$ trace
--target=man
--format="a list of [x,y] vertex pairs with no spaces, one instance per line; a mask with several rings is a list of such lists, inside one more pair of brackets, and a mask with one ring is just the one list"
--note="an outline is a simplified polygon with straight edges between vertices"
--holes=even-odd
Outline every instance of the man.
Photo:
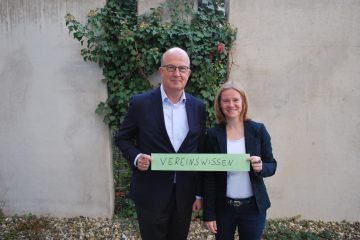
[[159,71],[162,81],[160,88],[135,96],[130,100],[129,109],[119,130],[115,137],[117,145],[120,149],[132,168],[132,174],[130,194],[136,206],[141,236],[143,240],[177,240],[185,240],[188,234],[192,211],[199,211],[201,207],[201,179],[197,173],[182,171],[177,172],[171,171],[152,171],[150,167],[152,159],[150,153],[195,153],[201,151],[204,139],[206,113],[204,104],[194,97],[183,91],[191,74],[190,65],[190,60],[187,53],[183,49],[176,47],[168,50],[163,54]]

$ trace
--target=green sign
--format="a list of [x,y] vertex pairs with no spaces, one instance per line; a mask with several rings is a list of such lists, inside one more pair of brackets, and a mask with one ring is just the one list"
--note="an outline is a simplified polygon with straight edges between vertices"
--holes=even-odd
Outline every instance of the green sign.
[[250,171],[250,163],[248,159],[250,155],[248,154],[178,154],[180,153],[172,154],[162,154],[154,153],[151,154],[152,158],[151,166],[151,170],[161,170],[184,171]]

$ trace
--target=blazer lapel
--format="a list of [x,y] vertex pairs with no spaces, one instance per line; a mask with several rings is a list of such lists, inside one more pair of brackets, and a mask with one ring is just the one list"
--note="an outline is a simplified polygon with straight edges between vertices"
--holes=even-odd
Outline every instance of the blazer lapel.
[[256,145],[256,138],[251,130],[251,128],[248,121],[245,121],[244,124],[244,129],[245,141],[245,145],[246,153],[250,154],[251,156],[254,155],[254,149]]
[[217,140],[219,144],[220,150],[223,153],[227,153],[227,140],[226,129],[225,125],[220,125],[220,127],[218,129]]

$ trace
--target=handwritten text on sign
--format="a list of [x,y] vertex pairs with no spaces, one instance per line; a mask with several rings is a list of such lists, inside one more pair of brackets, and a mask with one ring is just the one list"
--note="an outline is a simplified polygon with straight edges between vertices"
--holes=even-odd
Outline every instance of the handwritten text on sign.
[[151,153],[152,159],[151,166],[151,170],[161,170],[184,171],[250,171],[249,154],[178,154],[180,153],[172,154],[159,154]]

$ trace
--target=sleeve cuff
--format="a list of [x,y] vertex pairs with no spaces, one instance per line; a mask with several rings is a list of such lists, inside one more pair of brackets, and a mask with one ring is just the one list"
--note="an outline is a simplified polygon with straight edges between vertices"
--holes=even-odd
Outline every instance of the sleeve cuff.
[[141,154],[142,153],[138,154],[135,158],[134,162],[134,166],[137,167],[137,162]]

